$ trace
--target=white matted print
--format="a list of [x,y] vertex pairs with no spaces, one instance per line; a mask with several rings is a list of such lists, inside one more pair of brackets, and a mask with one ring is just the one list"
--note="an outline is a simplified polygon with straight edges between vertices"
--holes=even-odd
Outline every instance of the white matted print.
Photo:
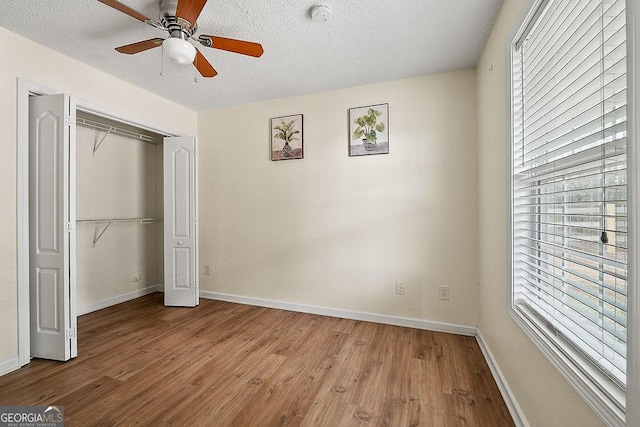
[[349,109],[349,140],[350,138],[349,153],[350,156],[357,156],[375,154],[389,154],[389,106],[386,104],[380,104]]
[[275,161],[280,160],[299,159],[303,158],[303,114],[294,115],[272,118],[271,121],[271,160]]

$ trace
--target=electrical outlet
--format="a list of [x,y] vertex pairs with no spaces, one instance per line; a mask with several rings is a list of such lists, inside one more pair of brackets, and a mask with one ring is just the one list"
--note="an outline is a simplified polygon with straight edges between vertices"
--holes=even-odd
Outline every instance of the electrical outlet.
[[439,289],[439,299],[442,300],[449,300],[450,292],[449,286],[440,286]]
[[396,282],[396,294],[399,295],[405,295],[405,286],[404,282]]
[[211,266],[209,265],[205,265],[204,272],[204,273],[206,276],[210,276],[211,274]]

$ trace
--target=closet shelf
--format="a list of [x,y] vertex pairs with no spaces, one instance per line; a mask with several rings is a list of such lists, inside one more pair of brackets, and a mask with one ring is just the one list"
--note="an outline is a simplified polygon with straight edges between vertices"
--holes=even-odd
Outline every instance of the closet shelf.
[[147,224],[151,223],[162,222],[164,218],[150,217],[146,217],[144,218],[123,218],[101,219],[79,219],[75,222],[77,226],[91,226],[96,225],[115,224],[132,223]]
[[76,117],[76,123],[77,125],[105,133],[100,139],[94,142],[93,154],[95,157],[95,154],[106,138],[109,134],[121,136],[132,139],[139,140],[139,141],[156,145],[160,143],[158,139],[148,135],[117,127],[113,125],[105,124],[80,117]]
[[163,222],[163,218],[151,217],[146,217],[144,218],[123,218],[101,219],[82,219],[76,221],[76,226],[94,226],[93,248],[97,243],[103,235],[112,224],[150,224]]

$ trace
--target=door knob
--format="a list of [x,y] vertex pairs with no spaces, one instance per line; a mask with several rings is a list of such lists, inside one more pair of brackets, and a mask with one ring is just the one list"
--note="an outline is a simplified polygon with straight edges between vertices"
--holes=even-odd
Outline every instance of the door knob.
[[178,245],[182,245],[185,243],[181,241],[178,241],[177,243]]

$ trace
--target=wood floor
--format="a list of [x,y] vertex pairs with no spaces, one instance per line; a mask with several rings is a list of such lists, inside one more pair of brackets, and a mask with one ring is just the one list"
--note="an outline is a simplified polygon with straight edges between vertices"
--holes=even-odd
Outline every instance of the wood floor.
[[325,426],[512,426],[513,422],[474,338],[209,300],[204,299],[198,308],[164,308],[161,293],[148,296],[79,317],[79,357],[64,363],[33,359],[26,367],[0,378],[0,405],[64,405],[67,426],[147,425],[206,426],[277,426],[282,425]]

